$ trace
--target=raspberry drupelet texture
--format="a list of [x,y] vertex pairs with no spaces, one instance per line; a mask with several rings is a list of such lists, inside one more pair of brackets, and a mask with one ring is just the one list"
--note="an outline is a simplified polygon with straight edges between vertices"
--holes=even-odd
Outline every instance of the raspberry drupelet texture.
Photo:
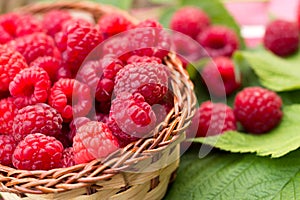
[[39,103],[34,105],[25,107],[19,110],[14,119],[13,128],[13,135],[16,141],[20,141],[26,137],[26,135],[36,133],[41,133],[45,135],[50,136],[57,137],[60,133],[62,128],[62,124],[63,120],[60,114],[55,109],[48,105],[44,103]]
[[13,98],[8,97],[10,98],[7,98],[0,100],[0,134],[4,134],[11,135],[12,133],[14,118],[18,111],[13,99]]
[[88,114],[92,106],[92,100],[90,90],[88,86],[74,79],[61,79],[55,83],[51,89],[48,103],[54,108],[62,115],[64,122],[70,122],[73,118],[73,116],[80,117],[84,116]]
[[91,121],[80,127],[77,132],[75,136],[73,141],[74,159],[76,164],[86,163],[92,160],[100,158],[104,158],[110,154],[118,149],[119,147],[117,140],[113,135],[107,125],[101,122]]
[[207,14],[202,10],[196,7],[187,6],[182,8],[175,12],[171,19],[170,26],[170,28],[176,31],[180,32],[189,36],[194,39],[196,39],[197,35],[210,25],[210,20]]
[[17,146],[13,154],[12,160],[13,164],[17,169],[26,170],[48,170],[59,167],[62,156],[63,150],[63,145],[57,140],[53,137],[44,135],[40,133],[31,134],[26,136]]
[[283,113],[281,110],[282,105],[282,101],[280,97],[274,92],[260,87],[248,87],[239,92],[236,97],[234,103],[234,113],[237,120],[241,123],[245,130],[251,133],[258,134],[264,133],[270,131],[280,123]]
[[0,135],[0,164],[3,165],[8,166],[12,166],[12,156],[15,149],[17,145],[17,144],[12,135]]
[[32,105],[38,103],[43,103],[47,101],[48,97],[48,93],[50,89],[51,85],[51,82],[49,77],[46,71],[41,68],[35,67],[29,67],[31,68],[26,68],[18,73],[10,84],[9,87],[10,94],[14,97],[14,101],[17,107],[21,108],[28,105]]
[[27,66],[25,58],[18,52],[8,48],[5,46],[0,46],[0,91],[5,92],[9,90],[9,84],[19,72],[23,69],[27,68],[29,66]]
[[43,17],[42,22],[43,28],[46,30],[47,34],[53,37],[55,36],[55,34],[61,31],[64,23],[65,22],[72,19],[72,18],[71,14],[67,11],[61,10],[54,10],[47,12]]
[[60,167],[67,168],[65,167],[70,167],[75,165],[74,156],[74,154],[73,147],[71,147],[64,149],[64,150],[62,154],[62,157],[60,163]]
[[78,117],[74,119],[70,122],[69,127],[70,130],[68,134],[68,137],[70,141],[73,141],[74,136],[75,136],[78,129],[85,124],[91,121],[89,118],[85,117]]
[[158,64],[153,62],[149,63],[143,63],[139,63],[131,64],[127,65],[119,71],[115,79],[115,86],[114,91],[117,96],[123,92],[128,92],[132,94],[136,92],[142,94],[147,102],[152,105],[160,101],[166,93],[168,89],[168,74],[167,67],[162,64]]
[[275,54],[279,56],[286,56],[290,55],[294,53],[298,50],[299,46],[299,32],[298,27],[296,23],[283,20],[276,20],[267,25],[265,33],[263,40],[264,46]]
[[229,28],[224,26],[211,26],[206,29],[201,33],[196,38],[199,43],[204,47],[207,52],[209,56],[213,57],[222,56],[226,56],[231,57],[235,50],[239,49],[239,41],[237,36],[235,32]]
[[147,56],[142,56],[135,55],[131,56],[127,61],[127,64],[131,64],[143,62],[149,63],[147,62],[153,62],[158,64],[162,64],[162,60],[160,58],[152,56],[151,57]]
[[10,36],[8,32],[1,26],[0,27],[0,44],[4,44],[12,40],[13,39],[12,36]]

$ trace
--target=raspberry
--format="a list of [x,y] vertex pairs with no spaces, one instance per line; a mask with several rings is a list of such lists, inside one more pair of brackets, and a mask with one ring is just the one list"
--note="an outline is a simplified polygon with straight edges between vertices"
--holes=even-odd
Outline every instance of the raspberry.
[[57,53],[58,49],[56,47],[52,38],[44,33],[34,33],[32,34],[17,38],[7,43],[9,47],[10,47],[20,52],[25,58],[28,64],[29,63],[30,63],[39,57],[44,56],[50,56],[54,57]]
[[60,60],[59,60],[56,58],[49,56],[42,56],[44,57],[39,57],[32,62],[30,63],[30,67],[39,67],[43,69],[47,72],[52,83],[56,82],[58,77],[57,75],[58,71],[61,66]]
[[110,37],[117,34],[122,32],[128,30],[133,27],[133,25],[127,18],[120,14],[112,13],[108,13],[110,14],[106,14],[99,19],[98,23],[100,31],[102,31],[105,35],[106,37]]
[[209,101],[205,101],[207,102],[202,103],[197,111],[195,116],[193,119],[191,127],[192,131],[198,132],[196,134],[197,137],[215,136],[213,135],[216,135],[221,134],[226,131],[231,130],[235,130],[237,129],[235,116],[231,108],[225,104],[221,103],[213,103]]
[[47,32],[47,34],[53,37],[55,36],[55,34],[61,31],[64,23],[72,18],[71,14],[69,12],[62,10],[54,10],[47,12],[43,17],[42,24],[44,28]]
[[96,116],[96,120],[100,122],[107,123],[109,119],[109,114],[97,113]]
[[13,154],[12,160],[13,164],[17,169],[26,170],[49,170],[54,168],[59,167],[60,162],[62,155],[63,149],[63,145],[57,140],[53,137],[44,135],[40,133],[31,134],[26,136],[17,146]]
[[155,127],[156,123],[156,117],[150,105],[147,103],[142,95],[138,93],[133,94],[125,93],[125,92],[119,94],[112,102],[109,119],[111,120],[115,120],[119,128],[125,133],[131,136],[142,138],[147,136],[151,130]]
[[17,145],[13,137],[14,136],[8,135],[0,135],[0,164],[3,165],[8,166],[12,166],[12,156],[15,149]]
[[189,36],[194,39],[196,39],[197,35],[210,25],[210,19],[204,11],[196,7],[188,6],[180,9],[175,12],[171,19],[170,26],[170,28],[176,31],[180,32]]
[[104,42],[102,51],[104,55],[108,54],[112,54],[116,56],[122,60],[126,61],[133,53],[131,52],[131,48],[129,38],[125,36],[121,35],[124,37],[113,37],[108,40]]
[[146,56],[142,56],[135,55],[131,56],[127,61],[127,64],[130,64],[143,62],[149,63],[147,62],[153,62],[158,64],[162,64],[162,60],[160,58],[152,56],[153,57]]
[[104,158],[110,154],[118,149],[119,147],[117,140],[112,134],[110,130],[106,124],[99,122],[91,121],[80,127],[77,132],[73,140],[74,158],[76,164],[86,163],[92,160],[100,158]]
[[265,48],[266,48],[271,51],[275,54],[279,56],[286,56],[290,55],[294,53],[298,50],[299,44],[299,36],[298,27],[296,23],[286,21],[282,20],[276,20],[267,25],[265,33],[263,40]]
[[5,134],[10,135],[12,132],[14,118],[17,113],[17,108],[12,98],[7,98],[0,100],[0,134]]
[[222,56],[232,56],[233,52],[238,49],[239,45],[238,37],[234,31],[227,27],[221,26],[211,26],[213,27],[209,27],[197,36],[197,41],[204,47],[207,52],[209,56],[213,57]]
[[226,95],[224,94],[229,95],[233,92],[240,87],[241,81],[240,74],[236,74],[235,67],[233,63],[229,58],[225,57],[215,57],[212,62],[209,62],[203,69],[201,74],[209,91],[211,92],[211,94],[217,97],[223,97]]
[[75,136],[78,129],[83,125],[91,121],[89,118],[85,117],[78,117],[74,119],[73,119],[69,125],[70,130],[68,136],[70,141],[73,141],[74,136]]
[[88,62],[84,64],[78,72],[76,78],[79,81],[85,84],[86,84],[92,89],[96,88],[97,85],[100,79],[103,72],[102,66],[100,61],[88,61]]
[[75,165],[74,156],[74,152],[72,147],[71,147],[64,149],[64,150],[62,154],[62,157],[60,162],[60,166],[64,168],[70,167]]
[[26,68],[17,74],[9,86],[9,90],[11,94],[15,99],[15,104],[20,108],[21,108],[28,105],[32,105],[38,103],[43,103],[47,101],[49,89],[50,89],[51,85],[50,79],[46,71],[41,68],[33,67],[29,68]]
[[274,92],[260,87],[248,87],[238,93],[235,99],[234,104],[234,112],[237,120],[241,123],[245,130],[251,133],[258,134],[264,133],[269,131],[278,125],[280,122],[283,114],[281,110],[282,102],[281,98]]
[[159,22],[153,19],[147,19],[145,20],[140,22],[136,27],[137,28],[153,28],[162,29],[163,27]]
[[9,84],[20,71],[28,67],[25,59],[20,53],[8,48],[5,46],[0,46],[0,91],[4,92],[8,91],[9,87]]
[[10,33],[7,33],[5,29],[1,26],[0,27],[0,44],[4,44],[8,42],[13,39],[9,34]]
[[63,121],[61,116],[55,109],[48,105],[43,103],[39,103],[34,105],[25,107],[19,110],[17,114],[14,119],[13,128],[13,135],[16,141],[20,141],[26,137],[26,135],[36,133],[41,133],[45,135],[54,137],[60,134],[62,126],[62,121]]
[[68,122],[72,120],[73,115],[77,117],[84,116],[88,114],[92,106],[92,101],[89,87],[87,85],[80,82],[74,79],[61,79],[55,83],[51,89],[49,99],[49,104],[54,108],[63,116],[64,122]]
[[166,66],[152,62],[153,63],[139,63],[131,64],[127,65],[119,71],[115,79],[115,86],[114,91],[117,96],[123,92],[135,93],[136,92],[141,93],[149,104],[152,105],[160,101],[167,92],[168,82],[168,78]]

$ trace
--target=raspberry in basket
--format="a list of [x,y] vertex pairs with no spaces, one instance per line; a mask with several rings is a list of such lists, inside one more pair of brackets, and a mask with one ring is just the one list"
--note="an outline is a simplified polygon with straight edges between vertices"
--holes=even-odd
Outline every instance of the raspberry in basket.
[[46,71],[41,68],[35,67],[29,67],[31,68],[26,68],[24,69],[16,75],[12,82],[10,83],[9,88],[10,94],[14,97],[14,101],[18,108],[21,108],[28,105],[32,105],[38,103],[43,103],[47,101],[48,97],[48,93],[50,89],[51,85],[51,82],[49,77]]
[[0,134],[5,134],[10,135],[12,134],[13,124],[14,118],[18,111],[13,99],[13,98],[8,97],[10,98],[7,98],[0,100]]
[[73,147],[71,147],[64,149],[64,150],[62,154],[62,157],[60,163],[60,167],[67,168],[65,167],[70,167],[75,165],[74,156],[74,154]]
[[275,92],[259,87],[248,87],[239,92],[236,97],[234,103],[234,112],[237,120],[241,123],[245,130],[251,133],[258,134],[264,133],[269,131],[275,127],[280,123],[283,113],[281,110],[282,102],[281,98]]
[[26,136],[17,146],[13,154],[12,160],[13,164],[17,169],[28,170],[47,170],[59,167],[62,156],[63,150],[64,150],[63,146],[60,141],[56,140],[55,138],[50,136],[46,136],[40,133],[31,134]]
[[6,31],[1,25],[0,27],[0,44],[4,44],[8,42],[13,39],[9,34],[10,33],[6,32]]
[[68,137],[70,141],[73,141],[74,136],[76,135],[76,131],[82,126],[87,123],[91,121],[89,118],[85,117],[78,117],[74,119],[70,122],[69,127]]
[[9,90],[9,85],[10,83],[19,72],[23,69],[27,68],[29,66],[27,66],[25,58],[18,52],[8,48],[5,46],[0,46],[0,91],[5,92]]
[[162,60],[160,58],[152,56],[151,57],[147,56],[142,56],[135,55],[131,56],[127,61],[127,64],[130,64],[142,62],[154,62],[160,64],[162,64]]
[[43,17],[42,24],[48,35],[54,37],[56,33],[60,32],[62,29],[64,22],[68,21],[68,20],[72,19],[72,18],[71,14],[67,11],[61,10],[54,10],[47,12]]
[[113,135],[107,125],[101,122],[91,121],[80,127],[77,132],[73,140],[74,159],[76,164],[85,163],[98,158],[104,158],[110,154],[118,149],[119,147],[117,140]]
[[12,166],[12,156],[15,149],[17,145],[17,144],[12,135],[0,135],[0,164],[7,166]]
[[48,105],[43,103],[39,103],[34,105],[25,107],[19,110],[14,119],[13,128],[13,135],[16,141],[20,141],[29,134],[37,133],[41,133],[45,135],[56,137],[60,134],[62,128],[62,124],[63,120],[60,114],[55,109]]

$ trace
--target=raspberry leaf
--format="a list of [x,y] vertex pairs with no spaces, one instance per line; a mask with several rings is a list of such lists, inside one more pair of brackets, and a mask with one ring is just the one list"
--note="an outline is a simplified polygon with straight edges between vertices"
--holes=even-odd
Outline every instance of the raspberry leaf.
[[284,115],[282,120],[280,124],[274,129],[268,133],[261,135],[256,135],[250,134],[234,131],[229,131],[221,135],[217,136],[202,138],[197,138],[191,140],[194,142],[198,142],[210,145],[223,150],[238,153],[255,153],[259,156],[270,156],[273,158],[281,157],[292,151],[297,150],[300,146],[300,137],[299,133],[300,127],[299,120],[300,106],[299,104],[295,105],[287,106],[283,109]]

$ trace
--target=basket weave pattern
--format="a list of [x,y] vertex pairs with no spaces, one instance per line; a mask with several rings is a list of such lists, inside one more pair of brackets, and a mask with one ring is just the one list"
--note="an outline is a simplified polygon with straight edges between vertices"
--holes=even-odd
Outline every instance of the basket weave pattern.
[[[144,138],[134,143],[129,144],[125,148],[120,149],[104,159],[95,160],[87,164],[80,164],[72,167],[55,169],[47,171],[32,171],[20,170],[0,165],[0,187],[1,195],[6,199],[11,199],[15,200],[24,199],[36,199],[40,200],[47,199],[73,199],[79,200],[90,199],[162,199],[168,187],[169,182],[174,178],[175,172],[179,164],[179,143],[184,140],[185,136],[184,132],[190,123],[195,111],[196,102],[196,98],[193,92],[193,85],[187,74],[183,69],[180,61],[174,54],[170,53],[167,57],[164,58],[164,62],[170,69],[170,83],[175,96],[174,101],[174,107],[162,123],[161,123],[153,130],[154,136],[150,138]],[[36,4],[22,9],[23,12],[27,12],[35,14],[41,14],[53,9],[63,9],[84,11],[90,13],[96,20],[105,13],[114,12],[121,13],[134,23],[139,22],[125,12],[109,6],[85,2],[70,2],[64,3]]]

